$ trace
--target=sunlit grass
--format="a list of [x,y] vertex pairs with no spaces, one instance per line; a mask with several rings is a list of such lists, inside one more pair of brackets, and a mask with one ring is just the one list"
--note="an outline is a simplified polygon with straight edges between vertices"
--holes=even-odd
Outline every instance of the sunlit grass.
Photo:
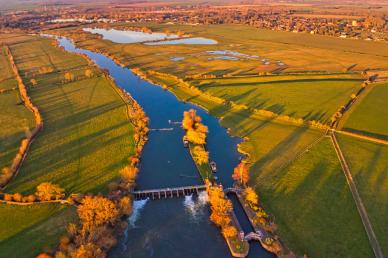
[[388,146],[361,140],[346,136],[339,135],[338,137],[340,146],[350,167],[354,179],[373,226],[373,228],[382,249],[386,255],[388,252],[388,236],[386,233],[388,230],[388,225],[386,222],[386,216],[388,213],[388,178],[387,174],[388,170]]
[[386,108],[387,104],[388,94],[388,83],[383,82],[374,84],[373,87],[367,96],[365,96],[359,104],[349,111],[351,113],[346,121],[344,125],[344,129],[349,131],[380,138],[388,140],[388,108]]

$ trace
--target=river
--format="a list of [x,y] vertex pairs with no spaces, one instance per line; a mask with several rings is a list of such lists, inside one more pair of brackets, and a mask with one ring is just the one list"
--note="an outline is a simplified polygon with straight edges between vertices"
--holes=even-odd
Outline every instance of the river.
[[[75,48],[72,42],[64,38],[58,38],[59,44],[64,47],[66,51],[85,54],[102,69],[107,69],[116,82],[118,86],[130,93],[133,97],[143,108],[150,120],[149,129],[174,128],[168,131],[150,131],[149,140],[143,150],[139,176],[137,180],[137,189],[144,189],[192,185],[202,183],[193,161],[188,151],[182,144],[183,131],[178,123],[182,120],[183,112],[192,108],[196,109],[209,129],[207,141],[207,147],[210,153],[210,159],[216,161],[218,170],[218,180],[226,187],[233,185],[231,175],[234,167],[238,164],[240,155],[237,151],[237,145],[242,140],[228,135],[226,129],[222,127],[217,119],[198,106],[180,101],[172,93],[141,79],[130,70],[122,67],[104,55],[87,50]],[[134,201],[134,214],[129,218],[129,227],[117,246],[108,255],[115,258],[127,257],[138,258],[154,257],[167,258],[179,257],[194,258],[216,258],[231,257],[229,250],[219,230],[209,221],[209,208],[206,202],[206,193],[198,196],[188,196],[184,198]],[[248,257],[274,257],[267,252],[257,243],[251,243],[250,253]],[[236,210],[238,218],[245,218],[240,210]]]

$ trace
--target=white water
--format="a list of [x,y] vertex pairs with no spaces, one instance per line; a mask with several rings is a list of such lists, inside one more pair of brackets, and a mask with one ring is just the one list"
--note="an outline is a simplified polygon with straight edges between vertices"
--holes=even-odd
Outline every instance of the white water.
[[140,200],[134,201],[133,206],[133,211],[132,215],[128,218],[128,222],[131,227],[134,228],[135,226],[136,221],[139,219],[140,213],[141,211],[147,203],[149,199],[148,198],[144,200]]
[[208,201],[208,196],[206,191],[200,191],[198,197],[194,201],[193,196],[194,195],[185,196],[184,205],[186,209],[191,216],[191,218],[195,221],[199,221],[201,215],[203,215],[204,207],[207,205]]

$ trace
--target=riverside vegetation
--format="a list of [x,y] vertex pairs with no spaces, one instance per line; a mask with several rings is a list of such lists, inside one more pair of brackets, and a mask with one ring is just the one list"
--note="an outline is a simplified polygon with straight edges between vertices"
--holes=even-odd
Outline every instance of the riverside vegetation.
[[[249,155],[250,169],[250,184],[260,196],[262,205],[275,220],[281,237],[293,251],[315,257],[339,256],[344,257],[369,257],[373,255],[333,148],[323,136],[333,114],[354,94],[358,91],[365,79],[362,71],[369,67],[385,66],[386,60],[374,48],[365,49],[355,41],[346,40],[337,45],[339,39],[304,35],[290,36],[285,32],[252,31],[249,27],[229,25],[192,27],[177,25],[150,25],[153,30],[181,30],[196,36],[204,36],[218,40],[217,49],[231,49],[252,55],[261,51],[266,57],[285,62],[288,66],[280,72],[272,67],[263,67],[253,61],[206,61],[201,53],[215,49],[215,46],[147,46],[140,44],[117,44],[83,32],[76,34],[66,29],[56,32],[73,38],[78,46],[107,54],[118,62],[131,68],[148,79],[170,90],[182,100],[191,101],[205,108],[212,114],[220,118],[224,126],[230,128],[230,132],[245,139],[238,149]],[[369,98],[380,98],[370,92],[384,91],[384,87],[377,87],[379,83],[373,83],[366,87],[365,95],[345,114],[340,123],[351,123],[352,115],[361,114],[355,120],[364,127],[358,131],[380,138],[383,130],[377,128],[386,120],[385,112],[374,112],[373,116],[365,114],[371,110],[363,105]],[[383,203],[386,180],[382,179],[382,187],[377,188],[375,195]],[[178,62],[167,61],[178,51],[186,58]],[[278,84],[271,94],[260,89],[265,86],[270,89],[272,84]],[[372,169],[365,172],[374,178],[380,173]],[[382,246],[386,246],[386,239],[378,235]],[[377,156],[376,161],[386,161],[386,156]],[[364,180],[358,173],[354,180]],[[373,147],[366,151],[372,156]],[[362,119],[368,119],[367,123],[361,123]],[[364,192],[362,197],[369,200]],[[370,123],[368,116],[373,118]],[[369,122],[370,128],[365,128]]]

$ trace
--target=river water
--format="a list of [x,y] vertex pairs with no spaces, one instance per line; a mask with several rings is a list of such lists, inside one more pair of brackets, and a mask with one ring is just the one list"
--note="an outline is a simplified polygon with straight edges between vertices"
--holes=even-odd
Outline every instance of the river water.
[[[209,129],[207,144],[211,159],[217,163],[219,181],[226,187],[231,186],[232,182],[231,176],[233,169],[238,163],[240,155],[237,151],[237,145],[242,140],[238,138],[229,136],[216,118],[211,116],[203,109],[193,104],[181,102],[170,92],[139,78],[131,70],[121,67],[109,58],[101,54],[86,50],[75,48],[72,42],[64,38],[60,38],[58,43],[68,51],[85,54],[100,67],[108,70],[110,74],[115,80],[118,86],[129,92],[143,108],[150,120],[150,129],[174,128],[168,131],[150,131],[149,140],[143,150],[139,176],[137,182],[137,189],[144,189],[202,184],[194,163],[188,151],[182,144],[183,131],[178,123],[182,120],[183,112],[193,107],[202,118],[204,123]],[[129,219],[129,228],[116,247],[108,255],[115,258],[127,257],[138,258],[148,257],[165,258],[182,257],[191,258],[216,258],[231,257],[229,250],[219,230],[209,221],[209,208],[206,202],[207,195],[203,193],[198,196],[190,196],[172,199],[135,201],[133,214]],[[274,257],[267,252],[257,243],[251,243],[249,257]],[[240,210],[236,210],[238,218],[245,218]]]

